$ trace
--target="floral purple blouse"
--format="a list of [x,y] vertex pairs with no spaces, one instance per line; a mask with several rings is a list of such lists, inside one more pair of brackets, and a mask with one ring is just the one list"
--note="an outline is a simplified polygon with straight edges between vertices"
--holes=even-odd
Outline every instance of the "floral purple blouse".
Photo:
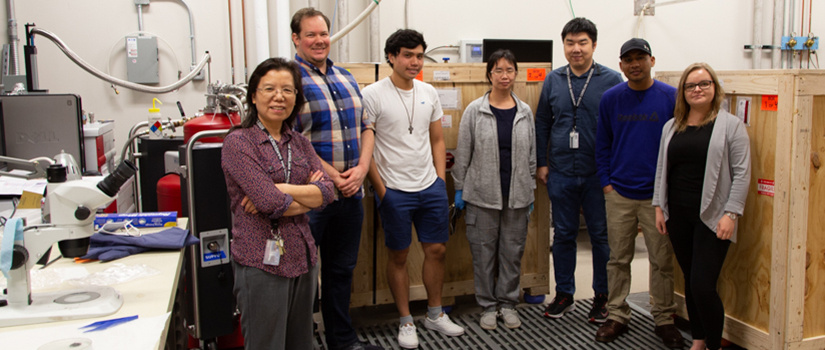
[[[225,176],[233,219],[231,252],[234,260],[239,264],[260,269],[281,277],[294,278],[306,273],[317,263],[316,246],[308,224],[309,220],[306,214],[286,217],[282,216],[294,199],[277,189],[275,184],[285,182],[285,171],[265,131],[256,126],[235,130],[225,137],[222,152],[222,166]],[[309,141],[300,134],[290,130],[282,133],[281,140],[276,143],[286,163],[288,144],[292,149],[291,184],[306,184],[311,172],[323,169]],[[277,220],[284,243],[284,252],[278,266],[263,264],[267,240],[271,238],[271,220]],[[324,172],[323,179],[312,184],[319,187],[323,196],[323,204],[319,210],[334,200],[333,183]],[[254,215],[245,212],[240,204],[244,196],[248,196],[259,213]]]

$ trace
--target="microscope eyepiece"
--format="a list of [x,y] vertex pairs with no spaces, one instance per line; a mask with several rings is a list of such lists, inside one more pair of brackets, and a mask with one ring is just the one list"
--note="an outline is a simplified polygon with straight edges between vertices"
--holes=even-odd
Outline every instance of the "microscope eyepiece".
[[61,183],[67,181],[67,169],[65,165],[59,164],[52,164],[46,169],[47,181],[50,183]]
[[133,163],[127,159],[122,162],[112,173],[98,183],[97,186],[101,191],[110,197],[116,196],[123,184],[136,173],[137,169]]

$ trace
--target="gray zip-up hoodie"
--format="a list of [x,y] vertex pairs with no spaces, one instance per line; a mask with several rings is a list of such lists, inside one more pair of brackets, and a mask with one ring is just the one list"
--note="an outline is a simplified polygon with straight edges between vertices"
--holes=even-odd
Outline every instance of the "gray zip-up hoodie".
[[[490,108],[488,93],[470,103],[465,110],[460,123],[458,142],[455,163],[451,169],[455,190],[463,190],[462,199],[479,207],[499,210],[503,208],[499,169],[499,150],[496,120]],[[511,93],[517,108],[512,134],[512,160],[510,194],[508,208],[523,208],[529,206],[534,200],[536,165],[535,128],[532,111],[526,103],[518,99],[516,95]]]

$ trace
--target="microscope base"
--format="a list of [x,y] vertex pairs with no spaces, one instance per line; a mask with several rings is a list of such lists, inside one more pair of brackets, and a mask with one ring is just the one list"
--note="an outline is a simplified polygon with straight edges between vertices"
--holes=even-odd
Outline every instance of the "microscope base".
[[89,318],[109,315],[118,311],[123,303],[122,297],[114,288],[95,286],[81,289],[44,293],[32,294],[32,305],[16,305],[10,304],[4,307],[0,307],[0,327],[14,326]]

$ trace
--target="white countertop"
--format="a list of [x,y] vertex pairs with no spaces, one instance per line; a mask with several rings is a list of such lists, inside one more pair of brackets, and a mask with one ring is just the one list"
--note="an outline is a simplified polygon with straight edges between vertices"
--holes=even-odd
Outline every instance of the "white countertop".
[[[123,306],[114,314],[102,317],[0,328],[0,341],[5,349],[37,349],[42,345],[55,340],[73,337],[79,337],[92,339],[92,349],[163,349],[169,324],[170,314],[172,310],[183,258],[183,249],[176,251],[152,251],[130,256],[107,263],[95,262],[80,264],[74,263],[72,259],[62,258],[45,269],[54,269],[84,267],[90,273],[102,271],[118,263],[129,266],[138,265],[145,265],[158,270],[159,274],[110,285],[122,296]],[[138,314],[140,319],[102,331],[83,333],[76,328],[96,321],[114,319]],[[185,227],[185,221],[179,223]],[[0,307],[0,314],[4,308]]]

